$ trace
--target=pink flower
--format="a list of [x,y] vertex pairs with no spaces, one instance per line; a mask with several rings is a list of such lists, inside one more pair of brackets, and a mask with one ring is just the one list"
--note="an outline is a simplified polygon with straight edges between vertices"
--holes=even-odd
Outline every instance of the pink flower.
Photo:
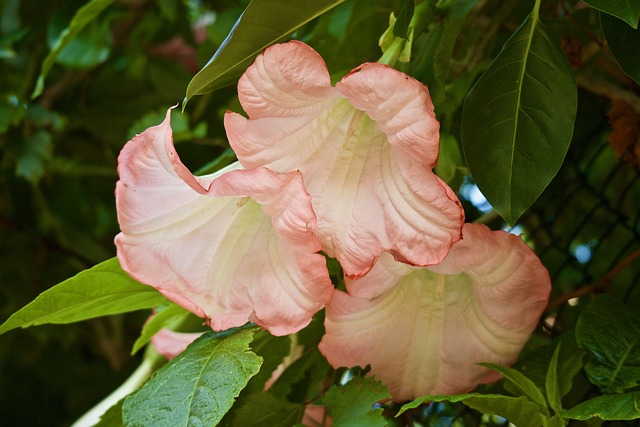
[[512,364],[536,325],[547,302],[550,290],[550,279],[548,273],[534,253],[519,237],[500,231],[491,231],[484,225],[464,224],[464,239],[455,245],[442,264],[427,268],[417,268],[396,262],[389,256],[383,256],[366,277],[346,283],[349,294],[337,291],[326,313],[326,334],[319,345],[320,349],[334,367],[371,366],[371,373],[387,385],[396,400],[410,399],[426,394],[451,394],[469,391],[478,384],[498,380],[499,374],[474,363],[485,362]]
[[418,266],[438,264],[460,237],[464,214],[454,192],[430,171],[435,166],[439,148],[439,127],[427,88],[409,76],[382,64],[366,63],[355,69],[333,87],[325,64],[319,55],[305,44],[294,41],[266,49],[240,79],[238,86],[239,99],[250,119],[229,111],[224,119],[230,143],[244,168],[266,167],[277,172],[301,171],[318,219],[318,232],[324,252],[340,261],[346,276],[354,278],[364,276],[373,266],[382,251],[390,252],[397,260]]
[[115,239],[121,265],[133,278],[155,287],[170,299],[198,315],[204,317],[214,330],[223,330],[252,321],[276,335],[293,333],[307,325],[313,315],[330,301],[333,291],[323,255],[319,254],[321,243],[315,233],[316,218],[299,172],[279,173],[263,168],[244,170],[236,163],[212,175],[195,178],[181,162],[173,145],[169,110],[163,124],[148,129],[128,142],[119,156],[119,180],[116,190],[116,202],[121,232]]

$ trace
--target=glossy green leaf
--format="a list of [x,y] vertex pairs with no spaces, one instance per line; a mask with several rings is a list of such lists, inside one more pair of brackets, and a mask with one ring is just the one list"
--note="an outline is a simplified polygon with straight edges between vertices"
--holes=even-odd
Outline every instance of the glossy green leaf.
[[290,427],[301,421],[304,411],[304,405],[297,403],[291,403],[279,398],[268,392],[251,394],[247,399],[243,401],[242,405],[237,411],[231,423],[231,427],[244,427],[248,426],[257,427]]
[[572,408],[561,413],[561,417],[579,420],[586,420],[592,418],[599,418],[603,420],[631,420],[640,418],[640,391],[630,393],[607,395],[600,396],[580,403]]
[[621,20],[607,14],[601,13],[600,15],[601,27],[609,48],[614,57],[624,72],[640,84],[640,57],[637,49],[640,44],[640,29],[633,29]]
[[640,322],[636,311],[607,295],[602,295],[591,302],[583,311],[576,325],[576,339],[579,345],[587,350],[591,357],[585,367],[589,380],[603,391],[611,393],[619,393],[629,388],[640,385]]
[[89,24],[94,21],[100,13],[116,0],[91,0],[77,11],[67,28],[60,35],[57,41],[43,62],[40,74],[37,81],[36,86],[31,98],[35,98],[42,93],[44,86],[44,81],[48,73],[59,55],[71,41],[75,39],[82,30]]
[[344,385],[335,385],[330,388],[325,395],[323,401],[331,415],[332,421],[332,426],[339,427],[374,427],[378,426],[383,427],[387,425],[386,421],[382,415],[382,408],[378,408],[374,409],[374,405],[380,400],[390,398],[391,396],[387,388],[381,382],[371,378],[354,377],[349,382]]
[[507,388],[508,391],[518,395],[524,396],[537,406],[538,410],[541,414],[548,415],[548,410],[546,405],[546,401],[540,389],[535,384],[535,383],[518,371],[514,369],[495,364],[487,363],[480,363],[480,365],[490,368],[502,374],[511,386]]
[[416,408],[422,404],[430,402],[461,402],[471,408],[486,414],[497,415],[506,418],[512,423],[519,427],[540,427],[546,419],[538,410],[536,405],[524,396],[515,397],[502,395],[492,394],[469,393],[465,394],[448,396],[440,395],[431,396],[429,395],[421,397],[403,406],[398,414],[398,416],[407,410]]
[[560,353],[561,345],[558,345],[555,350],[548,367],[546,378],[545,387],[547,399],[551,408],[557,413],[562,410],[561,395],[558,376],[558,358]]
[[135,393],[124,400],[123,409],[123,420],[128,427],[139,426],[168,427],[201,425],[206,426],[216,425],[233,404],[235,399],[246,385],[250,378],[258,372],[262,362],[261,358],[249,350],[249,344],[258,328],[251,328],[237,331],[229,335],[210,332],[197,339],[183,352],[162,368]]
[[147,344],[156,333],[165,327],[169,327],[186,318],[191,313],[177,304],[171,304],[156,311],[156,314],[147,321],[144,325],[141,334],[134,343],[131,353],[132,355],[134,354]]
[[526,19],[519,29],[509,38],[496,58],[467,95],[464,103],[461,132],[463,151],[472,176],[486,198],[509,224],[514,224],[523,212],[535,201],[559,170],[570,144],[577,105],[577,91],[572,71],[563,54],[540,22],[537,7]]
[[636,0],[583,0],[592,7],[613,16],[622,19],[634,28],[638,28],[638,21],[640,17],[640,3]]
[[152,287],[141,284],[133,279],[121,269],[119,262],[115,257],[90,269],[83,271],[40,294],[35,300],[15,313],[5,322],[0,327],[0,334],[19,327],[23,328],[50,323],[59,324],[65,324],[102,316],[117,314],[169,304],[168,300]]
[[202,70],[197,73],[188,85],[185,104],[195,95],[203,94],[234,83],[263,49],[275,43],[283,41],[290,35],[305,24],[339,4],[345,0],[318,0],[311,2],[302,2],[298,0],[253,0],[243,13],[225,40]]

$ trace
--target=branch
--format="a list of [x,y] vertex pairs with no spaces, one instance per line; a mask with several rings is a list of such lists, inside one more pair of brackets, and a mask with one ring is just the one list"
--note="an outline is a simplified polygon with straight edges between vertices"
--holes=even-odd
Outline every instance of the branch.
[[600,96],[613,100],[623,100],[629,104],[633,108],[636,113],[640,115],[640,97],[629,91],[601,79],[595,79],[579,73],[576,77],[576,81],[578,86]]
[[638,249],[622,260],[605,275],[601,280],[558,297],[549,302],[547,309],[555,308],[565,303],[571,299],[583,296],[600,291],[604,290],[613,279],[625,268],[634,261],[640,257],[640,249]]

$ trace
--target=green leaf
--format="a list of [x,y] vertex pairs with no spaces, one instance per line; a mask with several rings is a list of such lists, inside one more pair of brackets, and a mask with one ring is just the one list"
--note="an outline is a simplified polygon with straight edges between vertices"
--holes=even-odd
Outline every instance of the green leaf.
[[141,284],[130,277],[120,266],[116,257],[99,264],[93,268],[83,271],[40,294],[35,300],[15,313],[5,322],[0,327],[0,334],[19,327],[23,328],[50,323],[59,324],[70,323],[97,317],[122,313],[168,304],[167,299],[158,292],[155,288]]
[[556,348],[550,361],[546,377],[545,387],[546,391],[547,399],[551,408],[557,413],[562,410],[561,395],[558,376],[558,358],[560,353],[561,345],[559,344]]
[[45,164],[51,159],[53,148],[50,134],[43,130],[39,130],[30,135],[26,140],[21,154],[16,164],[15,172],[17,176],[21,176],[29,181],[33,184],[37,183],[45,173]]
[[592,7],[608,14],[621,19],[629,24],[633,29],[638,28],[638,21],[640,17],[640,3],[636,0],[582,0]]
[[638,83],[640,84],[640,58],[637,53],[637,47],[640,46],[640,29],[633,29],[620,20],[607,14],[601,13],[600,16],[601,27],[609,48],[611,52],[623,71]]
[[178,323],[187,317],[191,313],[177,304],[172,304],[168,306],[158,309],[155,315],[148,321],[144,325],[141,334],[134,343],[131,353],[132,355],[136,353],[149,342],[156,333],[165,327],[169,327]]
[[259,371],[262,359],[249,350],[249,344],[258,328],[251,328],[237,331],[225,336],[211,332],[205,334],[188,346],[186,350],[163,367],[134,394],[126,398],[123,407],[123,419],[126,425],[131,427],[136,426],[170,427],[199,425],[210,426],[216,425],[233,404],[235,399],[246,385],[249,379]]
[[40,74],[33,93],[32,94],[32,99],[37,97],[42,93],[44,86],[44,81],[48,73],[59,55],[71,41],[75,39],[78,35],[86,26],[94,21],[100,13],[116,0],[91,0],[76,12],[69,25],[60,35],[56,43],[43,62]]
[[93,427],[124,427],[122,416],[122,409],[124,398],[115,404],[104,413],[100,418],[100,421]]
[[509,387],[508,391],[528,398],[532,403],[536,404],[540,413],[545,415],[549,415],[545,399],[540,389],[535,384],[535,383],[518,371],[514,369],[491,363],[480,363],[478,364],[494,370],[502,374],[505,378],[513,387]]
[[415,0],[403,0],[401,7],[393,27],[393,34],[394,36],[409,40],[408,33],[409,25],[413,16],[415,7]]
[[382,408],[373,409],[375,404],[380,400],[390,398],[391,396],[387,388],[380,381],[370,378],[353,377],[346,385],[333,385],[326,393],[323,400],[332,418],[332,425],[336,427],[344,426],[351,427],[364,427],[387,426],[386,421],[382,415]]
[[640,322],[635,311],[607,295],[602,295],[592,301],[583,311],[576,324],[576,339],[579,345],[587,350],[592,357],[586,364],[585,369],[590,381],[604,392],[617,393],[640,384]]
[[319,388],[330,368],[329,364],[317,348],[311,348],[284,371],[271,387],[269,391],[276,396],[294,402],[305,402],[317,396],[320,392]]
[[572,408],[561,413],[561,417],[579,420],[585,420],[596,417],[605,420],[631,420],[640,418],[640,391],[628,393],[600,396],[580,403]]
[[232,427],[244,427],[248,426],[257,427],[290,427],[301,421],[304,411],[304,405],[297,403],[291,403],[281,399],[268,392],[251,394],[243,403],[238,410],[231,424]]
[[110,27],[110,21],[106,20],[101,22],[95,21],[86,27],[77,37],[70,41],[60,53],[56,59],[57,62],[71,69],[88,69],[93,67],[106,61],[109,56],[113,42]]
[[251,346],[251,350],[263,358],[263,363],[260,372],[253,377],[245,389],[245,393],[252,393],[264,390],[265,385],[272,375],[278,366],[291,351],[291,340],[289,336],[274,336],[265,330],[257,332]]
[[467,169],[463,161],[458,142],[453,135],[446,133],[441,133],[440,142],[440,150],[438,159],[438,163],[435,169],[436,174],[452,188],[456,193],[462,183],[464,178],[467,174]]
[[526,19],[520,28],[509,38],[496,58],[467,95],[464,103],[461,130],[463,151],[472,176],[486,198],[509,224],[514,224],[523,212],[535,201],[559,170],[570,144],[577,105],[577,91],[572,71],[566,59],[544,28],[538,17],[539,0],[534,10]]
[[427,395],[413,401],[403,406],[398,414],[398,416],[408,409],[413,409],[425,403],[432,402],[461,402],[469,407],[485,414],[496,415],[506,418],[512,423],[519,427],[538,427],[542,426],[546,418],[538,411],[537,406],[524,396],[516,397],[502,395],[490,394],[471,393],[451,396],[437,395],[433,396]]
[[308,22],[339,4],[345,0],[316,0],[311,2],[295,0],[254,0],[247,7],[225,40],[202,70],[197,73],[188,85],[185,104],[194,96],[206,93],[234,83],[261,51],[272,44],[284,41],[288,36]]

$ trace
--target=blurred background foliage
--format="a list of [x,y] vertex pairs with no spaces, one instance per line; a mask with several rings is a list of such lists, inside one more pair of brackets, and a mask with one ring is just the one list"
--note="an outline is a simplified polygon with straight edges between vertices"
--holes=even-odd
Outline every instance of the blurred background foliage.
[[[118,231],[114,199],[117,156],[124,143],[135,134],[161,121],[167,108],[182,101],[188,83],[220,45],[249,1],[237,0],[106,0],[104,9],[61,51],[45,79],[42,94],[32,99],[44,59],[85,0],[0,0],[0,305],[1,321],[56,283],[115,255],[113,240]],[[577,319],[593,294],[606,291],[631,307],[640,305],[640,227],[638,167],[640,111],[626,100],[638,100],[638,85],[620,70],[602,37],[597,12],[576,1],[544,1],[541,15],[573,67],[580,88],[578,112],[572,144],[561,172],[515,228],[532,245],[550,271],[554,287],[550,307],[529,347],[533,349],[575,328]],[[46,326],[10,332],[0,342],[0,425],[66,426],[124,381],[140,360],[128,355],[148,313],[136,313],[62,326]],[[469,89],[531,9],[531,2],[490,0],[452,2],[473,9],[458,16],[434,16],[423,37],[415,39],[412,62],[398,66],[430,86],[444,135],[439,173],[460,193],[469,221],[480,218],[495,228],[508,228],[481,196],[467,174],[459,146],[462,101]],[[389,13],[400,10],[401,0],[348,0],[293,34],[314,47],[324,58],[335,81],[360,63],[380,59],[378,40],[389,25]],[[227,109],[241,111],[233,86],[191,100],[184,114],[173,113],[172,123],[182,160],[193,170],[205,167],[209,161],[229,153],[221,118]],[[478,414],[460,405],[441,404],[410,414],[423,425],[499,425],[505,421]],[[577,403],[598,392],[582,373],[567,400]],[[450,43],[447,68],[436,66],[445,44]],[[526,350],[521,365],[528,366]]]

